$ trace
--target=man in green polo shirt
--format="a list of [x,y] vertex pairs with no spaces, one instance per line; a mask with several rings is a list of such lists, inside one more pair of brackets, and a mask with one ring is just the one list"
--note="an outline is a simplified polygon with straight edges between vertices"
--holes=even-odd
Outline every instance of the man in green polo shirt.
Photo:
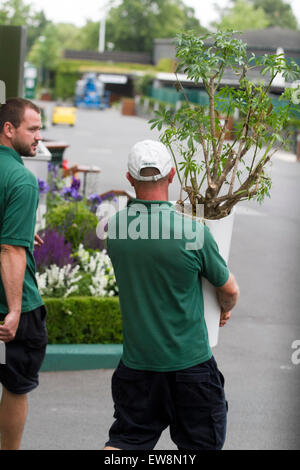
[[6,364],[0,364],[0,382],[2,386],[2,396],[0,406],[0,432],[2,449],[19,449],[27,412],[27,393],[38,386],[38,373],[44,358],[47,341],[47,335],[45,323],[46,311],[37,287],[35,276],[35,264],[33,254],[36,213],[39,197],[39,190],[36,178],[24,165],[21,156],[35,157],[38,142],[41,138],[40,133],[41,126],[40,109],[30,101],[18,98],[7,101],[0,109],[0,275],[0,319],[3,323],[0,327],[0,340],[6,343]]
[[180,450],[217,450],[222,448],[225,439],[227,406],[223,387],[224,379],[218,368],[209,345],[207,329],[205,325],[201,277],[205,277],[215,286],[220,305],[220,326],[225,325],[238,298],[238,287],[224,260],[220,255],[216,244],[207,227],[196,221],[177,212],[168,199],[168,188],[173,179],[175,173],[168,150],[162,143],[148,140],[136,144],[129,153],[127,178],[135,189],[137,198],[130,201],[127,207],[110,219],[108,230],[108,253],[111,258],[118,286],[123,325],[123,356],[112,378],[112,390],[115,407],[115,421],[111,427],[105,449],[150,450],[154,448],[162,431],[169,425],[171,438]]

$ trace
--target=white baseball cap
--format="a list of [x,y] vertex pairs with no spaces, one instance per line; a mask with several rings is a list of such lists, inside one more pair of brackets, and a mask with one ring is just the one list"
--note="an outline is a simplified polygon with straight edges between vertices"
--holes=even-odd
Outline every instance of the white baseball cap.
[[[166,176],[170,173],[172,166],[172,162],[170,154],[165,145],[157,141],[145,140],[135,144],[129,152],[128,161],[128,170],[130,174],[135,180],[142,181],[157,181]],[[140,171],[141,173],[142,168],[152,167],[158,169],[160,173],[152,176],[141,176]]]

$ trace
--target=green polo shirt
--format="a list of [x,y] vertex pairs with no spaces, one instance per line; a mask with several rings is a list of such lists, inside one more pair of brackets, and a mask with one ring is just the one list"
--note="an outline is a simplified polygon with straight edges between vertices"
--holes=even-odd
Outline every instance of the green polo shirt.
[[[36,214],[39,198],[39,190],[36,177],[25,167],[22,159],[18,153],[12,149],[8,147],[0,145],[0,244],[4,244],[24,247],[26,250],[26,269],[24,279],[22,301],[22,312],[30,311],[42,305],[43,301],[39,293],[35,276],[35,263],[33,255]],[[8,313],[8,308],[4,289],[0,274],[0,313]]]
[[206,361],[212,357],[204,315],[204,306],[201,280],[203,276],[217,287],[224,285],[229,278],[229,271],[208,228],[201,223],[177,213],[174,206],[170,203],[162,201],[144,201],[135,199],[123,210],[110,219],[108,235],[108,252],[113,265],[118,286],[123,325],[123,354],[122,359],[125,365],[134,369],[160,371],[168,371],[184,369]]

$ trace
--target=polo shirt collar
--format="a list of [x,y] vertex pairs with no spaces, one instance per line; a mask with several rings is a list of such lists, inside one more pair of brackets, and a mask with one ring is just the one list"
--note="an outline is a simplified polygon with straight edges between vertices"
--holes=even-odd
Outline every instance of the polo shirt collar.
[[146,206],[150,206],[154,204],[165,204],[171,207],[174,205],[169,201],[153,200],[145,200],[134,198],[133,198],[129,201],[128,205],[130,205],[136,203],[143,204]]
[[18,152],[17,152],[13,149],[10,147],[5,146],[1,145],[0,146],[0,152],[2,151],[9,152],[11,155],[15,160],[23,165],[24,165],[24,163],[21,157]]

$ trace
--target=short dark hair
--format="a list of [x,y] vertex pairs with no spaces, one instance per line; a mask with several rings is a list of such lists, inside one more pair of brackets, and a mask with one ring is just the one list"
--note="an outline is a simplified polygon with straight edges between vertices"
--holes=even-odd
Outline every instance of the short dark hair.
[[0,110],[0,133],[2,133],[5,122],[10,122],[15,128],[19,127],[23,119],[25,110],[26,108],[30,108],[37,112],[37,113],[41,113],[40,108],[30,101],[22,98],[12,98],[7,100],[5,104],[1,105]]

